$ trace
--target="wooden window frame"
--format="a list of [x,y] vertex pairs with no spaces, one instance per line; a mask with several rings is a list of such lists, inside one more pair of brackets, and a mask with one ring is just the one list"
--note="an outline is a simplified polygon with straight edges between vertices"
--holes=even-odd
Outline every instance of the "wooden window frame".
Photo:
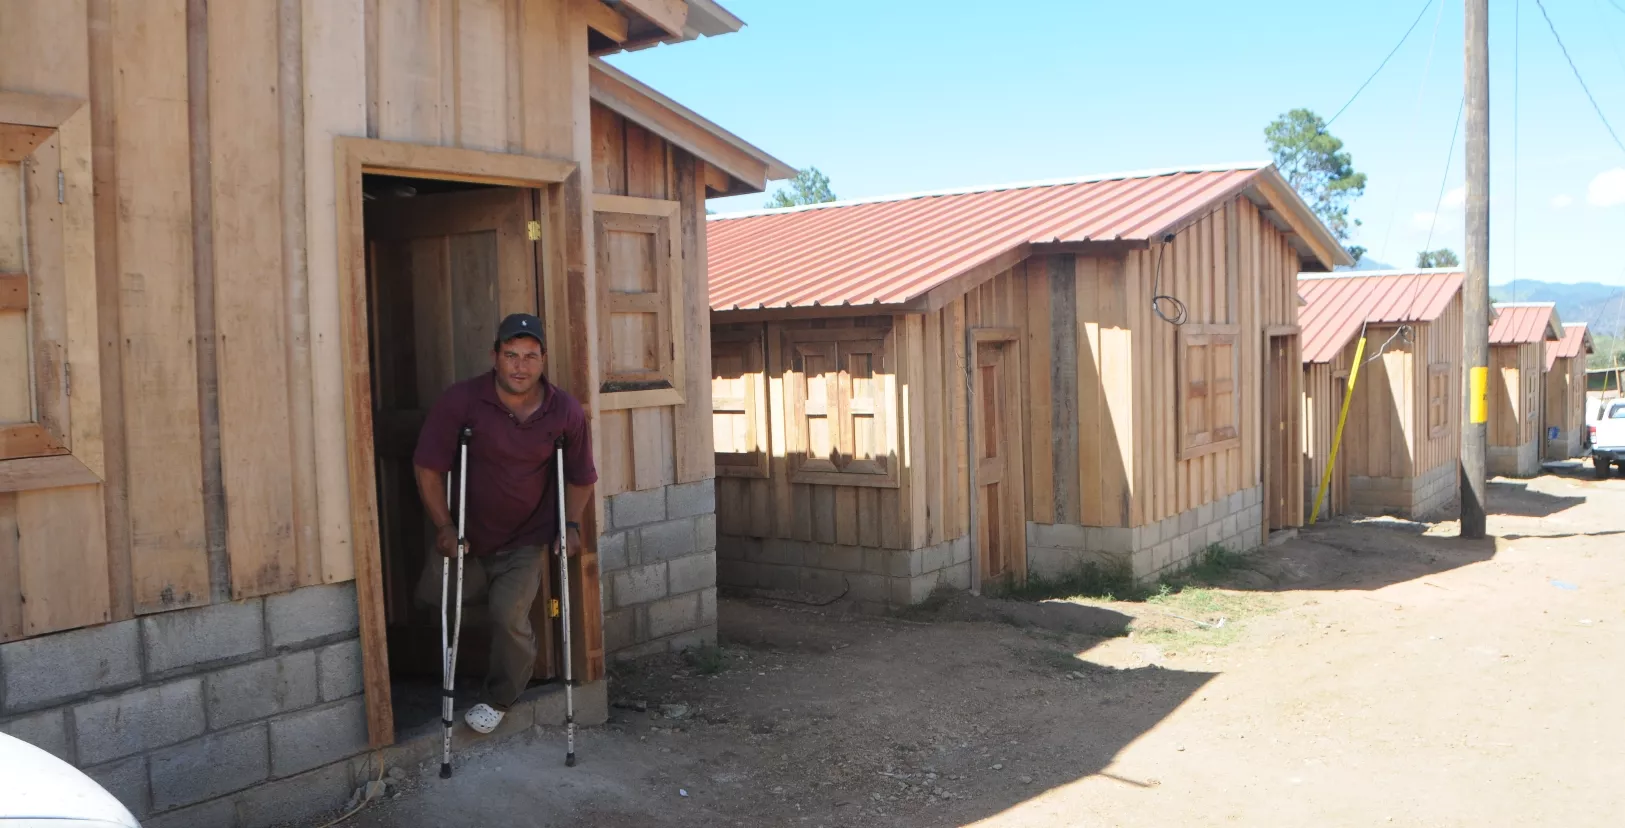
[[[1429,365],[1427,375],[1427,387],[1429,434],[1430,439],[1439,439],[1448,435],[1450,428],[1450,408],[1449,379],[1451,371],[1451,364],[1446,362],[1437,362]],[[1436,404],[1440,414],[1439,421],[1435,424],[1433,416]],[[1439,383],[1439,397],[1434,396],[1435,381]]]
[[[746,453],[716,451],[716,476],[765,479],[770,477],[771,438],[767,414],[766,337],[762,330],[742,331],[714,331],[712,335],[712,358],[736,350],[743,358],[744,370],[752,379],[747,379],[745,395],[741,402],[744,414],[750,423],[754,438],[754,450]],[[713,413],[719,400],[713,392]]]
[[[887,488],[901,488],[899,466],[901,461],[894,340],[892,328],[863,327],[831,329],[796,329],[783,331],[783,380],[789,478],[792,483]],[[885,386],[877,397],[874,412],[880,434],[884,435],[887,460],[883,467],[876,468],[867,461],[839,460],[841,453],[854,451],[854,438],[850,431],[851,409],[850,378],[843,366],[845,354],[861,352],[870,352],[875,360],[873,372]],[[841,368],[826,378],[826,401],[834,407],[837,460],[810,459],[808,445],[810,438],[806,424],[807,390],[798,355],[803,348],[821,347],[833,364]]]
[[[1242,401],[1238,386],[1241,353],[1240,326],[1232,324],[1185,324],[1178,329],[1175,397],[1180,462],[1237,447],[1241,444],[1240,430]],[[1207,351],[1209,362],[1204,373],[1203,404],[1208,406],[1209,438],[1193,444],[1188,430],[1186,413],[1191,403],[1190,384],[1187,378],[1190,372],[1187,355],[1190,347],[1211,344],[1228,339],[1233,363],[1230,382],[1231,408],[1230,425],[1213,434],[1215,389],[1210,386],[1213,377],[1212,348]]]
[[[28,313],[29,421],[0,426],[0,493],[102,483],[105,476],[100,399],[100,363],[91,170],[90,107],[83,99],[0,91],[0,161],[18,164],[25,196],[21,214],[26,252],[23,272],[0,274],[0,307]],[[80,383],[72,383],[75,368]]]
[[[615,410],[684,404],[685,352],[681,318],[683,295],[683,265],[680,236],[680,202],[624,196],[594,195],[592,199],[596,257],[600,350],[599,410]],[[648,377],[618,379],[612,368],[613,348],[609,336],[611,315],[617,311],[653,312],[657,318],[657,369]],[[608,232],[618,229],[652,232],[656,246],[656,291],[631,295],[609,290]]]

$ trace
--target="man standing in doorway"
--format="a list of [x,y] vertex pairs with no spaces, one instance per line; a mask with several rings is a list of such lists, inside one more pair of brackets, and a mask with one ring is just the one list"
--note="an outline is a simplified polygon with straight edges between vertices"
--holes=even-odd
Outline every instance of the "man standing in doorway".
[[454,466],[459,431],[466,425],[474,429],[468,456],[466,554],[478,557],[485,576],[492,629],[489,669],[482,700],[468,711],[464,720],[477,733],[492,732],[532,678],[537,654],[537,639],[529,617],[558,532],[555,441],[562,436],[566,486],[567,554],[577,556],[581,548],[579,521],[597,479],[586,418],[579,402],[546,380],[546,347],[540,320],[531,314],[513,314],[502,320],[493,349],[493,371],[453,384],[433,405],[421,431],[413,460],[420,496],[437,529],[437,549],[448,558],[456,554],[457,528],[446,502],[445,476]]

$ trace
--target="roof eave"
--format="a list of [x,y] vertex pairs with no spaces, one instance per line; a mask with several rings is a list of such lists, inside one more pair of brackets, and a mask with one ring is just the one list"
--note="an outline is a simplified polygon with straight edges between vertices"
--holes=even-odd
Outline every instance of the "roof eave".
[[1307,204],[1290,185],[1272,163],[1252,177],[1248,191],[1253,192],[1274,207],[1287,226],[1284,230],[1303,242],[1299,250],[1301,260],[1305,254],[1329,272],[1337,266],[1353,266],[1355,262],[1344,247]]
[[733,195],[764,192],[769,181],[793,177],[796,171],[787,164],[617,68],[597,58],[589,60],[589,86],[591,99],[687,151],[726,174],[731,181],[726,187],[714,187],[718,195]]

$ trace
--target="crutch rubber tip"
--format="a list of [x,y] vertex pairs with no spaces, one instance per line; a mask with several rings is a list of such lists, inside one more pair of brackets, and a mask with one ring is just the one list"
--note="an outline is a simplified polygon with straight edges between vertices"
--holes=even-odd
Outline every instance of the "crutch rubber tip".
[[574,767],[576,763],[576,755],[572,752],[567,754],[566,765],[568,767]]
[[452,770],[450,762],[442,762],[440,773],[440,778],[444,779],[448,779],[452,777]]

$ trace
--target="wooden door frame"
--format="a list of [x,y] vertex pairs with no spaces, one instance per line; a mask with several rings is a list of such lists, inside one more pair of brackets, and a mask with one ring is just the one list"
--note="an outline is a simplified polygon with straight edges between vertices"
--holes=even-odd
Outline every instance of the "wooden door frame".
[[[982,553],[979,542],[980,521],[978,514],[979,495],[976,468],[979,459],[976,421],[976,362],[978,345],[990,343],[1003,343],[1013,357],[1011,375],[1019,381],[1006,383],[1006,404],[1011,406],[1007,420],[1014,425],[1017,437],[1023,437],[1026,424],[1021,414],[1021,389],[1019,378],[1022,374],[1021,330],[1014,327],[976,327],[966,329],[966,361],[965,372],[967,411],[967,439],[970,515],[969,536],[972,594],[980,594],[982,586]],[[1008,455],[1014,461],[1006,471],[1007,480],[1015,481],[1016,513],[1022,525],[1020,554],[1012,556],[1012,570],[1020,581],[1025,581],[1027,569],[1026,538],[1026,495],[1024,438],[1014,441],[1016,449]]]
[[[1285,407],[1290,425],[1286,454],[1287,476],[1298,480],[1296,487],[1287,482],[1287,494],[1293,500],[1286,512],[1290,519],[1287,526],[1301,526],[1303,522],[1302,449],[1303,421],[1301,404],[1303,375],[1301,356],[1301,329],[1298,325],[1264,327],[1262,341],[1263,353],[1259,399],[1260,423],[1269,423],[1270,390],[1276,379],[1272,371],[1272,343],[1277,338],[1294,339],[1286,369],[1287,379]],[[1271,529],[1272,493],[1268,443],[1268,435],[1262,430],[1257,436],[1260,440],[1260,466],[1263,509],[1261,515],[1261,545],[1267,545]]]
[[[551,330],[568,332],[552,350],[564,364],[572,364],[572,355],[591,353],[584,313],[587,297],[566,289],[566,274],[586,272],[584,245],[569,243],[582,235],[579,168],[574,161],[350,137],[336,137],[335,142],[338,282],[351,533],[360,626],[369,744],[374,749],[394,744],[394,725],[388,661],[374,454],[363,188],[364,173],[537,189],[543,201],[542,250],[538,260],[546,321]],[[558,384],[591,404],[571,373],[559,372]],[[570,318],[584,319],[581,326],[568,325]]]

